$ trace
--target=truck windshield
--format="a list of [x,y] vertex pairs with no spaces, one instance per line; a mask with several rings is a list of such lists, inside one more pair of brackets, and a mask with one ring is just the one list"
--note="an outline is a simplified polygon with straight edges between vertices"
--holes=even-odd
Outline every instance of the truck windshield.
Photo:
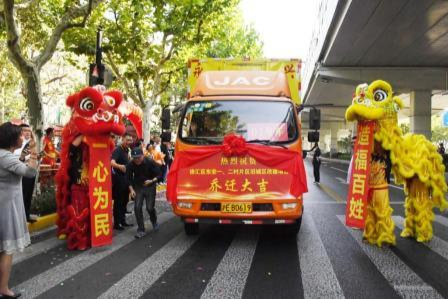
[[298,130],[293,111],[293,105],[287,102],[269,101],[235,101],[211,101],[191,102],[187,104],[184,116],[181,121],[182,127],[181,126],[180,136],[183,141],[193,144],[216,144],[221,143],[223,138],[226,134],[233,133],[243,136],[247,142],[256,142],[274,144],[283,143],[287,143],[297,139],[298,135]]

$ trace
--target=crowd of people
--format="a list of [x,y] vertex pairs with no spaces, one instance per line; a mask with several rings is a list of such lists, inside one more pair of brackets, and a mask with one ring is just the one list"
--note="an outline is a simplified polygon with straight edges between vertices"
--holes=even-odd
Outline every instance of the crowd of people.
[[[13,254],[21,251],[30,244],[30,237],[27,223],[35,222],[30,213],[31,204],[39,163],[48,164],[56,168],[59,156],[59,152],[53,143],[54,129],[48,127],[43,141],[42,152],[38,153],[36,140],[29,125],[25,124],[18,125],[7,122],[0,126],[0,191],[0,247],[0,298],[19,298],[21,293],[13,293],[8,286],[12,264]],[[127,206],[129,201],[134,201],[134,210],[137,226],[136,239],[145,236],[145,230],[143,212],[144,202],[154,230],[159,229],[155,207],[157,184],[165,184],[168,171],[173,159],[172,147],[170,142],[161,140],[159,136],[152,137],[147,146],[142,139],[136,139],[127,133],[120,141],[116,140],[114,149],[111,156],[113,212],[115,230],[122,230],[133,225],[126,221]],[[82,180],[82,138],[75,138],[70,147],[70,153],[72,164],[70,171],[70,179],[75,180]],[[72,191],[72,196],[76,196],[76,192]]]

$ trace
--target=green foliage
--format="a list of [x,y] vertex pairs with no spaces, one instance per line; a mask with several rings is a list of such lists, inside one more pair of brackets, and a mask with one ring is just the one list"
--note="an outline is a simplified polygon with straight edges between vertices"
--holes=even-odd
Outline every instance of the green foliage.
[[351,136],[346,136],[348,137],[341,138],[341,139],[337,141],[337,145],[344,150],[345,153],[350,153],[351,147]]
[[46,215],[51,214],[56,212],[56,203],[55,194],[56,190],[54,184],[51,179],[51,181],[41,187],[39,195],[32,199],[31,213],[41,215]]
[[7,56],[7,52],[5,43],[0,43],[0,123],[14,119],[19,119],[23,117],[26,110],[26,101],[21,92],[21,78],[19,73],[9,61]]
[[186,93],[186,63],[189,57],[226,57],[261,56],[261,44],[253,28],[246,27],[237,6],[238,0],[191,0],[187,1],[173,0],[163,1],[111,0],[108,5],[93,13],[89,28],[72,30],[64,36],[65,47],[76,54],[94,55],[96,28],[101,25],[104,31],[103,48],[106,53],[106,63],[111,64],[118,79],[114,86],[125,90],[130,98],[142,107],[149,101],[162,106],[173,104],[173,100],[183,97]]
[[437,143],[444,143],[444,145],[447,145],[448,139],[448,128],[442,126],[442,124],[441,115],[436,115],[432,117],[432,130],[431,141]]

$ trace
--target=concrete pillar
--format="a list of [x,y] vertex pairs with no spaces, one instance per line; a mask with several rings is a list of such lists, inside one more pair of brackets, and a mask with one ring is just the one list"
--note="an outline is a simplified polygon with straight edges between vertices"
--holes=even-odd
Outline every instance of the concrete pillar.
[[338,151],[337,143],[338,133],[339,127],[337,123],[332,123],[330,128],[331,132],[330,149],[330,156],[331,158],[335,157],[335,156]]
[[417,134],[424,134],[429,140],[431,137],[431,90],[419,90],[411,92],[410,97],[410,132]]

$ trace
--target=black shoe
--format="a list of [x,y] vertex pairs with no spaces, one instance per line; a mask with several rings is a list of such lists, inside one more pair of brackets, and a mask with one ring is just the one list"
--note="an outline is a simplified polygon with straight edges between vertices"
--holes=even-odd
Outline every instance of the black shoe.
[[124,229],[124,227],[120,225],[114,225],[114,230],[116,230],[123,231]]
[[125,222],[120,225],[123,227],[131,227],[135,225],[133,224],[129,224]]
[[11,295],[8,295],[0,294],[0,298],[5,299],[13,299],[21,297],[21,293],[14,293],[16,294],[9,296]]

